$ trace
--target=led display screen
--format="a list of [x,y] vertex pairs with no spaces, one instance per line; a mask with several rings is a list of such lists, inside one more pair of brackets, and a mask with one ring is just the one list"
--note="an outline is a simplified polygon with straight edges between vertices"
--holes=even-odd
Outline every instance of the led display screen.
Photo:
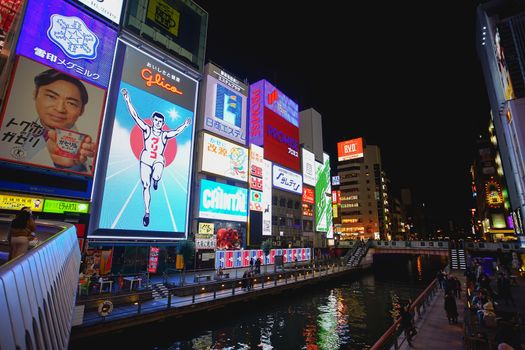
[[358,138],[341,142],[338,142],[337,146],[338,148],[338,161],[344,161],[352,159],[360,158],[364,156],[363,149],[363,138]]
[[248,150],[245,148],[210,134],[203,133],[203,138],[202,157],[201,170],[210,173],[215,174],[245,182],[248,180]]
[[293,125],[299,128],[299,117],[298,104],[285,95],[266,80],[261,80],[249,86],[251,90],[259,91],[256,93],[260,95],[260,102],[262,102],[264,106],[283,118]]
[[111,93],[116,99],[116,108],[109,153],[106,168],[96,175],[104,182],[98,229],[91,235],[102,238],[167,239],[184,239],[187,233],[188,201],[190,186],[193,140],[193,132],[197,87],[197,82],[175,69],[127,45],[123,42],[119,42],[119,47],[124,53],[121,81],[114,87],[119,90]]
[[203,124],[203,128],[221,136],[242,144],[246,144],[247,104],[248,89],[245,84],[219,68],[209,63],[206,66],[205,100]]
[[87,214],[89,211],[89,203],[78,202],[47,199],[45,199],[43,211],[47,213],[59,213],[61,214],[66,212]]
[[105,88],[108,86],[116,40],[116,31],[102,22],[93,18],[77,8],[64,1],[51,1],[29,0],[26,11],[29,15],[25,16],[17,46],[16,53],[80,79]]
[[306,188],[308,187],[303,187],[303,192],[302,201],[305,203],[315,204],[315,193],[314,189]]
[[106,93],[103,89],[52,69],[19,55],[14,76],[12,80],[9,95],[0,124],[0,158],[10,162],[93,176]]
[[263,198],[262,202],[263,212],[263,218],[262,226],[263,224],[262,235],[265,236],[272,236],[272,163],[264,158],[263,163]]
[[199,218],[210,218],[224,220],[229,220],[243,222],[247,221],[248,206],[247,189],[220,183],[204,179],[202,179],[200,189],[199,214]]
[[263,184],[264,182],[263,178],[264,156],[264,152],[263,148],[252,144],[250,146],[250,180],[249,184],[250,192],[250,199],[249,204],[250,210],[257,211],[263,211],[263,194],[264,188]]
[[272,111],[268,109],[264,109],[264,142],[260,146],[264,145],[264,158],[273,162],[284,166],[298,172],[302,171],[300,170],[299,146],[299,129],[280,117]]

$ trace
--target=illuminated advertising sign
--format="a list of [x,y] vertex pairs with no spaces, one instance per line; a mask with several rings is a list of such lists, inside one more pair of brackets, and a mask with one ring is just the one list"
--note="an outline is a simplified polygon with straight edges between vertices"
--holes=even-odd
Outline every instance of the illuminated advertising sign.
[[202,127],[221,136],[242,144],[246,144],[247,108],[248,86],[219,68],[209,63],[206,66],[206,72],[205,95],[204,118],[201,118],[203,123]]
[[20,56],[17,62],[15,74],[11,82],[9,96],[0,123],[0,158],[10,162],[19,163],[62,171],[78,173],[91,176],[93,173],[105,101],[105,90],[93,85],[83,82],[78,79],[54,70],[49,70],[49,67]]
[[89,203],[68,201],[45,199],[43,212],[50,213],[59,213],[61,214],[66,212],[75,213],[82,213],[86,214],[89,213]]
[[84,80],[104,88],[108,87],[116,40],[116,31],[70,4],[64,1],[51,1],[29,0],[26,11],[30,15],[25,16],[17,46],[16,53],[80,79]]
[[195,245],[197,250],[211,249],[215,249],[217,240],[216,236],[213,234],[198,234],[196,235],[195,236]]
[[303,203],[302,206],[302,215],[304,216],[313,217],[313,207],[312,205],[307,203]]
[[272,173],[272,164],[270,161],[263,159],[263,200],[262,204],[263,210],[263,223],[262,236],[272,236]]
[[242,244],[243,238],[246,234],[246,226],[244,223],[232,222],[226,222],[223,221],[219,222],[215,222],[215,235],[217,238],[216,245],[216,249],[240,249]]
[[148,262],[148,272],[151,273],[156,273],[158,264],[159,248],[157,247],[150,247],[149,257]]
[[506,61],[505,54],[502,46],[499,31],[497,27],[494,39],[495,45],[495,54],[499,72],[500,81],[501,81],[504,94],[506,100],[510,100],[515,98],[515,94],[514,92],[510,74]]
[[222,220],[227,220],[243,222],[247,222],[247,212],[248,206],[247,189],[202,179],[201,181],[200,194],[199,218],[210,218]]
[[296,127],[299,127],[299,116],[298,105],[267,81],[265,80],[261,80],[249,86],[251,90],[257,90],[256,96],[258,94],[257,103],[262,103],[262,107],[266,107]]
[[207,172],[246,182],[248,179],[248,150],[245,148],[212,135],[204,133],[203,138],[202,156],[201,171]]
[[328,232],[329,226],[328,226],[331,221],[331,205],[332,205],[330,197],[326,195],[327,190],[328,192],[330,181],[330,176],[329,161],[322,164],[316,161],[316,172],[318,180],[315,189],[315,203],[316,207],[315,211],[316,221],[316,230],[320,232]]
[[255,211],[263,211],[262,204],[262,197],[263,195],[261,191],[254,190],[250,189],[250,195],[249,206],[250,210]]
[[263,206],[262,208],[263,200],[263,168],[264,164],[263,159],[264,151],[261,147],[251,144],[250,147],[250,180],[249,184],[250,192],[250,199],[249,204],[250,210],[263,211]]
[[30,207],[32,211],[37,212],[42,212],[43,208],[44,199],[37,197],[28,197],[16,196],[0,194],[0,209],[11,210],[19,210],[25,207]]
[[339,186],[340,184],[340,176],[332,176],[332,185],[335,186]]
[[302,195],[303,191],[302,180],[302,176],[299,174],[287,169],[280,166],[273,164],[273,180],[272,182],[274,187],[297,194]]
[[315,154],[303,148],[302,149],[302,165],[303,179],[303,183],[311,186],[315,186],[316,182],[315,161]]
[[83,4],[105,17],[117,24],[119,24],[123,5],[123,0],[113,0],[109,1],[99,0],[95,1],[91,0],[76,0]]
[[315,204],[315,191],[312,189],[305,187],[303,187],[303,192],[302,201],[305,203]]
[[169,3],[163,0],[149,0],[148,5],[146,17],[147,19],[155,24],[162,29],[168,32],[175,37],[179,37],[180,12],[176,8],[172,7]]
[[106,168],[96,175],[104,181],[98,228],[92,235],[103,238],[161,239],[168,240],[186,238],[190,187],[190,176],[193,148],[193,128],[196,105],[197,82],[175,69],[119,41],[119,50],[125,51],[120,84],[116,83],[113,91],[116,101],[116,108],[111,137],[111,141]]
[[295,171],[300,172],[299,145],[299,129],[280,117],[271,110],[265,109],[264,112],[264,143],[259,145],[264,147],[264,158],[287,167]]
[[323,173],[326,178],[327,187],[324,193],[330,196],[332,191],[331,187],[330,174],[331,170],[330,165],[330,158],[328,154],[324,153],[323,154],[324,163],[323,167],[324,167]]
[[212,223],[207,223],[199,222],[198,227],[198,233],[200,234],[209,235],[214,233],[214,224]]
[[276,256],[283,256],[283,262],[308,261],[311,259],[311,248],[295,248],[291,249],[271,249],[269,255],[266,257],[261,249],[253,250],[221,250],[215,252],[215,269],[224,268],[250,267],[250,261],[260,260],[262,265],[274,264]]
[[338,150],[338,162],[364,157],[363,148],[363,138],[358,138],[341,142],[338,142],[337,146]]

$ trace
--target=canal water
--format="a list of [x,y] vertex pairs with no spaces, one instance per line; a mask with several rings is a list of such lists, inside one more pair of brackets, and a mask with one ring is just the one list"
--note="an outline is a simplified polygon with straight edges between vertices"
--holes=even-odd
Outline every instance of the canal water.
[[[98,337],[92,348],[99,348],[103,344],[112,344],[112,347],[135,349],[306,349],[365,349],[370,347],[388,328],[392,323],[395,305],[416,298],[434,277],[444,261],[438,257],[398,255],[381,255],[376,258],[373,271],[353,280],[340,280],[324,285],[267,298],[226,309],[219,310],[133,329],[107,336]],[[82,347],[90,348],[90,341],[84,341]],[[73,349],[81,344],[71,344]]]

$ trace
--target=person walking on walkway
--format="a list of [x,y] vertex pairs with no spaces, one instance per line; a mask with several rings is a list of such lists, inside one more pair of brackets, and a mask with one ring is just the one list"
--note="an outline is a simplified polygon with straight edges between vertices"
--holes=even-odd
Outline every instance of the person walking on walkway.
[[454,295],[450,292],[446,294],[445,299],[444,306],[447,316],[449,324],[457,324],[458,320],[458,315],[457,306]]
[[408,304],[404,306],[402,306],[400,312],[401,322],[401,326],[404,330],[405,336],[409,345],[412,346],[411,342],[413,337],[416,333],[415,327],[414,327],[413,323],[412,316],[409,309],[410,305]]

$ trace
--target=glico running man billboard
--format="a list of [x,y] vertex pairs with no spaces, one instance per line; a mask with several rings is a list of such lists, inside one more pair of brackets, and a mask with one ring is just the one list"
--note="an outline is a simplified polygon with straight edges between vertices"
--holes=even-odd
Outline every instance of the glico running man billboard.
[[202,128],[213,132],[234,141],[246,145],[247,106],[248,86],[237,79],[219,68],[208,62],[205,68],[206,77],[205,89],[205,93],[204,118],[200,118],[203,124]]
[[102,177],[105,181],[99,219],[99,229],[92,235],[105,238],[122,237],[145,239],[185,239],[188,223],[188,199],[190,191],[190,174],[194,133],[194,120],[196,104],[197,82],[175,69],[119,41],[118,51],[125,52],[121,80],[117,91],[112,92],[112,97],[117,99],[109,154],[105,175],[97,174],[99,181]]
[[19,163],[90,176],[93,174],[106,95],[116,41],[116,31],[65,2],[49,2],[30,0],[27,5],[27,14],[23,23],[16,51],[18,56],[7,100],[0,122],[0,158],[10,162]]

